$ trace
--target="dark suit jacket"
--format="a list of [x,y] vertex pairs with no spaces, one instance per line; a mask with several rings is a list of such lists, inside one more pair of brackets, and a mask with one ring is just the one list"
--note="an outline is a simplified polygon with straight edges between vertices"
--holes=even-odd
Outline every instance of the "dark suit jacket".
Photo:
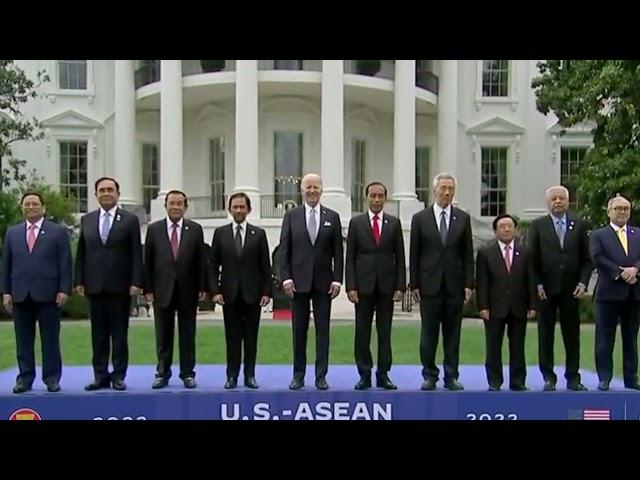
[[381,227],[381,237],[379,246],[375,242],[372,233],[368,211],[351,219],[347,239],[346,264],[346,290],[356,290],[360,293],[371,294],[374,290],[376,283],[382,293],[391,294],[396,290],[405,291],[406,287],[405,256],[402,229],[399,219],[384,212]]
[[258,304],[262,295],[272,297],[272,277],[268,243],[265,231],[261,228],[247,223],[244,243],[241,255],[238,256],[234,240],[233,223],[215,230],[210,251],[209,272],[209,281],[210,289],[214,295],[222,293],[225,303],[234,303],[240,291],[245,302],[249,304]]
[[143,264],[141,244],[140,225],[137,217],[134,213],[118,208],[105,246],[101,241],[98,228],[100,213],[99,209],[82,216],[75,266],[75,285],[84,285],[86,295],[93,295],[101,292],[128,295],[130,286],[143,287]]
[[528,310],[535,309],[536,295],[531,258],[525,246],[515,242],[510,272],[507,272],[502,252],[497,241],[492,241],[477,252],[477,271],[476,288],[478,310],[488,309],[492,318],[504,318],[511,312],[515,317],[525,318]]
[[589,230],[586,222],[567,213],[567,219],[566,232],[563,247],[561,247],[555,229],[554,221],[549,214],[532,221],[529,231],[529,247],[533,262],[535,285],[543,284],[546,295],[572,294],[579,282],[588,286],[593,268],[589,252]]
[[620,266],[625,267],[634,266],[640,270],[640,231],[638,227],[627,225],[627,242],[629,255],[626,255],[615,231],[609,226],[593,231],[590,237],[590,252],[598,274],[595,292],[595,301],[622,301],[628,299],[630,288],[636,299],[640,301],[640,282],[631,287],[620,278]]
[[315,244],[312,244],[307,230],[304,204],[290,210],[285,214],[282,226],[279,248],[282,280],[290,279],[294,281],[296,291],[300,293],[309,293],[314,286],[316,291],[329,292],[331,282],[343,282],[343,252],[340,216],[334,211],[320,205],[319,229]]
[[464,297],[464,288],[474,288],[473,244],[470,217],[466,212],[452,206],[449,229],[446,243],[443,247],[432,205],[413,215],[411,226],[410,257],[410,281],[411,289],[419,288],[422,295],[433,295],[438,293],[442,284],[443,275],[448,291],[458,293]]
[[33,251],[29,253],[26,241],[27,236],[26,221],[12,226],[6,232],[2,254],[2,294],[11,294],[13,302],[23,302],[29,294],[34,301],[43,302],[54,302],[58,292],[70,294],[72,282],[71,273],[71,259],[69,235],[65,227],[45,219],[39,232]]
[[178,289],[179,301],[184,305],[195,305],[198,301],[198,292],[205,292],[205,270],[204,239],[202,227],[197,223],[188,219],[183,219],[177,259],[173,258],[167,226],[166,218],[149,224],[146,235],[144,253],[145,293],[153,293],[155,303],[162,308],[168,307],[171,302],[174,289]]

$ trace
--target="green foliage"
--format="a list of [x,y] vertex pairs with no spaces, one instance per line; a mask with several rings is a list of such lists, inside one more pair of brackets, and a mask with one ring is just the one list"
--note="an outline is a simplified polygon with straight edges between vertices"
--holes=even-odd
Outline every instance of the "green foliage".
[[640,173],[640,60],[550,60],[538,64],[541,75],[533,79],[532,86],[536,92],[538,110],[545,115],[552,112],[558,117],[559,125],[565,129],[581,123],[590,122],[596,125],[593,131],[594,146],[586,157],[575,186],[582,205],[582,214],[596,226],[606,223],[606,204],[609,198],[618,194],[628,196],[634,205],[633,215],[640,213]]

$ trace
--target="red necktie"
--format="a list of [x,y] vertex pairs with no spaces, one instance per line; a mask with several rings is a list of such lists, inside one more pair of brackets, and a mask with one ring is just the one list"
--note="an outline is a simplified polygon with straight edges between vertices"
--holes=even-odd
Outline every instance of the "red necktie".
[[510,249],[510,245],[505,245],[504,249],[505,253],[504,259],[507,272],[510,272],[511,264],[510,253],[509,255]]
[[29,227],[29,232],[27,242],[28,248],[30,253],[32,252],[36,242],[36,237],[35,233],[36,225],[34,224],[30,224]]
[[177,231],[178,224],[177,223],[173,223],[172,228],[172,232],[170,241],[171,245],[171,249],[173,254],[174,259],[177,259],[179,245]]
[[376,245],[379,245],[380,241],[380,234],[379,219],[378,215],[374,215],[373,219],[373,223],[372,232]]

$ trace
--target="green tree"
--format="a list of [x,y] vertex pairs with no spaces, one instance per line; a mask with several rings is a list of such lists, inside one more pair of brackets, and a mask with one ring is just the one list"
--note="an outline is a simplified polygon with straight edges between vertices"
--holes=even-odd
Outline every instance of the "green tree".
[[23,70],[18,67],[12,60],[0,60],[0,170],[2,174],[0,182],[0,242],[4,241],[4,234],[9,226],[22,220],[23,216],[19,203],[23,193],[30,190],[37,191],[43,195],[47,204],[47,218],[73,226],[76,221],[72,214],[74,206],[72,202],[53,189],[34,169],[26,171],[26,160],[13,157],[11,145],[19,141],[38,141],[44,137],[40,122],[35,118],[27,119],[23,112],[24,106],[28,101],[42,97],[37,88],[50,79],[44,70],[37,72],[35,81],[28,78]]
[[640,150],[639,146],[640,126],[640,60],[550,60],[537,64],[541,74],[532,80],[532,86],[535,90],[538,111],[546,115],[552,111],[558,118],[559,125],[565,129],[583,122],[595,122],[593,133],[594,146],[586,156],[575,186],[582,205],[582,212],[596,226],[607,222],[606,205],[609,198],[618,194],[628,197],[634,205],[633,214],[637,219],[640,212]]

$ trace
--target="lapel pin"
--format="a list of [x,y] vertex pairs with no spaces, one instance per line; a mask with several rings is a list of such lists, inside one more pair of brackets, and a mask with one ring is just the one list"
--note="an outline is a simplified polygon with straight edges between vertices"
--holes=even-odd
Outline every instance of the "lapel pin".
[[46,232],[43,230],[42,230],[40,231],[40,235],[42,235]]
[[386,225],[388,223],[388,219],[385,219],[384,222]]
[[452,216],[452,220],[456,220],[456,216]]
[[189,230],[189,227],[185,225],[184,230],[187,231]]
[[254,235],[255,233],[255,231],[253,230],[251,230],[251,234]]
[[324,226],[331,226],[331,222],[327,221],[325,221],[324,224]]
[[122,220],[121,219],[121,214],[117,214],[116,219],[118,221]]
[[515,255],[518,256],[519,256],[519,251],[515,251]]
[[634,234],[634,230],[632,228],[630,231],[631,234]]

